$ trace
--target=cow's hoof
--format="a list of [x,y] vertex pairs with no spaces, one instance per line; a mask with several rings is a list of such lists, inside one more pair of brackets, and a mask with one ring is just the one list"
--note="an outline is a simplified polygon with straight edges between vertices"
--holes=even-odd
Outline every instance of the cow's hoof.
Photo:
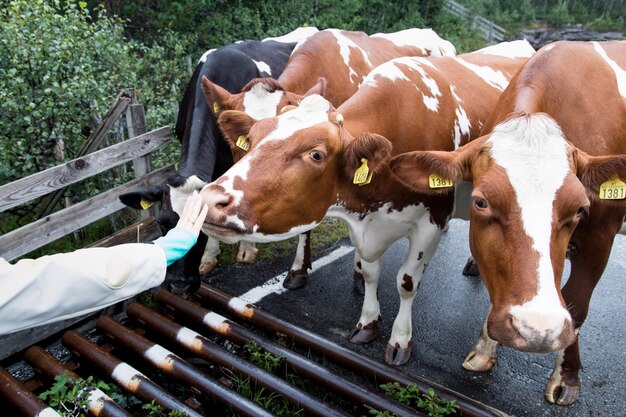
[[373,321],[373,322],[364,327],[358,328],[358,327],[353,330],[350,339],[351,342],[357,344],[363,344],[368,343],[374,340],[377,336],[379,332],[378,325],[378,321]]
[[365,286],[363,274],[359,272],[355,271],[353,275],[353,291],[363,296],[365,293]]
[[167,282],[166,286],[168,290],[174,294],[184,297],[189,294],[193,293],[198,290],[201,280],[198,278],[191,280],[175,280]]
[[401,348],[397,345],[393,346],[388,343],[385,351],[385,359],[386,363],[394,365],[402,365],[408,362],[412,352],[412,344],[410,341],[406,348]]
[[497,357],[488,355],[482,354],[473,349],[466,357],[462,365],[464,369],[475,372],[482,372],[489,371],[495,365],[497,361]]
[[212,261],[208,262],[201,262],[199,266],[199,272],[200,276],[202,276],[211,272],[215,269],[218,263],[217,261]]
[[302,288],[306,283],[308,279],[308,274],[306,271],[302,272],[303,270],[297,271],[290,270],[287,276],[283,282],[283,287],[292,290]]
[[258,250],[253,243],[246,242],[242,242],[239,247],[237,255],[237,261],[245,263],[254,263],[258,254]]
[[557,380],[553,380],[552,378],[548,380],[545,392],[545,396],[548,402],[563,406],[571,405],[577,400],[580,390],[580,381],[573,385]]
[[464,276],[478,277],[480,274],[480,272],[477,265],[472,257],[470,257],[467,262],[462,272]]

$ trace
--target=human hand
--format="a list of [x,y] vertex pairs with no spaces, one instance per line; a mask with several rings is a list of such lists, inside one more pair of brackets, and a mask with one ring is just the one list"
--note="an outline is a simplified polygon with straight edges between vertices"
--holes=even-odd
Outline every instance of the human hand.
[[187,200],[184,206],[178,222],[175,226],[191,231],[194,235],[197,238],[208,211],[208,205],[203,203],[199,193],[194,190],[190,197]]

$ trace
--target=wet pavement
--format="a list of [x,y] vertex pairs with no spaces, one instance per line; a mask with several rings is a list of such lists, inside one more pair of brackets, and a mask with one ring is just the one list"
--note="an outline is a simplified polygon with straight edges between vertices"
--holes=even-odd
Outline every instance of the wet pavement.
[[[626,236],[617,236],[607,268],[593,295],[588,318],[581,331],[581,357],[584,368],[581,372],[582,388],[578,401],[573,406],[563,407],[549,404],[544,398],[544,387],[554,365],[554,354],[529,354],[501,347],[497,365],[488,373],[473,373],[462,369],[461,363],[477,338],[488,309],[488,295],[479,279],[463,277],[461,272],[469,255],[468,223],[460,220],[452,222],[424,276],[413,306],[413,355],[404,368],[514,416],[626,416],[626,281],[623,276],[626,265]],[[383,269],[379,289],[383,318],[378,339],[368,345],[353,345],[347,339],[360,313],[361,297],[352,290],[352,251],[342,249],[343,256],[313,272],[305,288],[266,296],[255,304],[286,320],[319,334],[333,341],[382,361],[385,347],[399,304],[395,284],[395,274],[407,251],[408,240],[394,243],[383,257]],[[221,267],[204,280],[235,295],[243,294],[287,270],[291,262],[291,258],[282,258],[272,262]],[[343,241],[326,251],[331,252],[347,242]]]

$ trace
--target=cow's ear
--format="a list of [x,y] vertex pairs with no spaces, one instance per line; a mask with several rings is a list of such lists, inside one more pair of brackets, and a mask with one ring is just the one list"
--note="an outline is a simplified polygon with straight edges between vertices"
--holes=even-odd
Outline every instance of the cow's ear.
[[309,89],[304,95],[305,96],[314,95],[312,94],[317,94],[323,97],[325,97],[327,82],[325,78],[324,77],[320,77],[316,84]]
[[218,119],[218,124],[225,137],[233,149],[243,147],[244,140],[247,144],[247,137],[256,120],[244,112],[232,110],[228,110],[221,113]]
[[572,152],[572,156],[575,166],[575,171],[577,176],[585,187],[589,190],[592,196],[599,199],[614,199],[626,202],[626,187],[619,183],[626,183],[626,155],[592,156],[575,147]]
[[389,163],[389,167],[392,174],[398,181],[411,190],[421,193],[436,193],[452,191],[454,183],[461,181],[471,181],[472,164],[484,144],[486,137],[482,137],[454,151],[418,151],[403,153],[392,158]]
[[206,99],[211,112],[216,116],[221,112],[225,110],[232,109],[230,103],[233,99],[234,95],[233,95],[225,89],[210,81],[207,77],[203,75],[201,85],[203,93]]
[[161,202],[163,198],[163,194],[164,190],[163,187],[146,187],[148,188],[143,188],[123,194],[119,196],[120,201],[127,206],[137,209],[146,209],[157,202]]
[[363,185],[368,182],[382,168],[387,164],[392,151],[392,146],[391,142],[381,135],[366,133],[355,138],[344,147],[342,158],[342,163],[345,175],[358,185]]

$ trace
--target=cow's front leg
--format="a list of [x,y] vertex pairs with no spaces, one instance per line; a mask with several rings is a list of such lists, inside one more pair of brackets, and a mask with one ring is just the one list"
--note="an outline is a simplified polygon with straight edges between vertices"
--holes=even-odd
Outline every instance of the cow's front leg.
[[360,256],[359,257],[358,251],[355,250],[354,254],[353,263],[354,268],[353,279],[353,290],[357,293],[361,295],[365,295],[365,285]]
[[[570,241],[570,249],[569,254],[571,265],[570,277],[562,290],[563,299],[572,317],[577,334],[587,316],[591,297],[594,289],[604,271],[609,258],[614,238],[623,224],[624,212],[614,207],[591,202],[590,217],[581,221],[577,227]],[[582,367],[579,350],[579,336],[576,341],[557,356],[555,368],[548,381],[545,392],[546,399],[550,402],[560,405],[569,405],[574,403],[579,395],[581,383],[579,377],[579,372]]]
[[364,287],[364,299],[360,318],[351,336],[350,340],[354,343],[358,344],[367,343],[371,341],[378,335],[380,315],[380,308],[377,288],[381,270],[380,258],[372,262],[361,260],[361,269],[363,274],[365,286]]
[[400,306],[392,328],[392,332],[385,353],[385,359],[388,364],[401,365],[409,360],[412,350],[412,304],[424,273],[433,256],[442,234],[442,230],[429,221],[415,229],[409,236],[409,249],[406,258],[397,275],[396,282],[398,292],[400,296]]
[[305,285],[309,275],[309,271],[311,268],[311,243],[310,231],[299,235],[295,258],[286,278],[283,282],[283,287],[290,289],[295,289],[303,287]]
[[201,259],[199,267],[199,272],[200,276],[204,275],[214,270],[218,263],[218,259],[217,258],[220,253],[219,241],[213,237],[209,236]]
[[499,343],[489,337],[487,330],[487,320],[485,320],[479,338],[466,357],[462,365],[464,369],[477,372],[482,371],[488,371],[497,363],[497,348]]
[[[545,391],[545,395],[548,402],[560,405],[569,405],[574,403],[579,395],[581,383],[578,374],[581,364],[579,355],[578,340],[578,336],[576,341],[566,349],[558,352],[554,369],[548,380]],[[577,334],[579,329],[575,329]],[[573,363],[574,368],[571,367]]]
[[239,245],[237,256],[237,261],[247,263],[254,263],[258,252],[258,250],[253,242],[241,241]]

